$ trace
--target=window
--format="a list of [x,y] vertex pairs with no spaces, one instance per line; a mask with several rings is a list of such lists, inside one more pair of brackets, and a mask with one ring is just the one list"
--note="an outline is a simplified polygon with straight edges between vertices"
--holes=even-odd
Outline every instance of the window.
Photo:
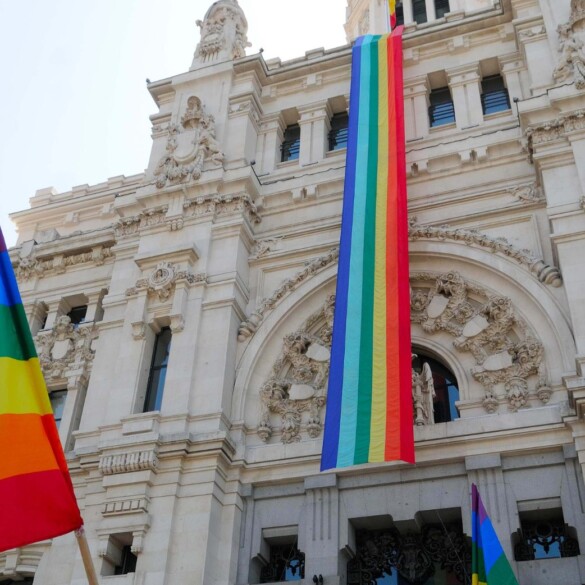
[[442,88],[431,90],[429,98],[430,102],[429,113],[430,127],[436,127],[455,122],[455,115],[454,106],[449,87],[444,87]]
[[548,510],[535,510],[519,512],[521,527],[513,537],[515,560],[520,561],[527,561],[578,556],[580,551],[575,529],[564,523],[562,509],[557,508]]
[[281,162],[285,162],[291,160],[296,160],[299,158],[300,150],[300,127],[297,123],[289,126],[285,129],[283,142],[281,146]]
[[404,24],[404,19],[403,4],[402,0],[398,0],[396,3],[395,9],[396,13],[396,26],[399,26]]
[[345,111],[341,113],[334,114],[331,120],[331,129],[329,133],[329,150],[332,151],[338,150],[347,147],[349,116]]
[[72,324],[76,326],[85,321],[87,310],[87,305],[83,305],[81,306],[77,306],[72,308],[67,315],[70,319]]
[[446,14],[450,12],[449,0],[435,0],[435,5],[436,19],[441,18]]
[[457,381],[453,373],[439,361],[415,348],[412,353],[416,356],[413,361],[413,390],[414,422],[418,425],[424,425],[454,421],[460,418],[456,403],[460,397]]
[[395,526],[382,530],[364,530],[356,532],[356,557],[349,561],[347,568],[347,585],[405,585],[415,583],[419,585],[462,585],[470,582],[471,568],[471,548],[469,540],[463,532],[461,521],[450,523],[435,522],[423,525],[421,531],[400,530]]
[[59,428],[62,418],[65,404],[67,396],[67,390],[57,390],[50,392],[49,397],[51,404],[55,421],[57,428]]
[[285,544],[270,544],[270,558],[268,564],[262,568],[260,576],[260,582],[265,583],[291,581],[299,581],[305,577],[305,554],[298,549],[296,537],[295,540]]
[[413,14],[413,21],[419,24],[426,23],[427,21],[426,3],[425,0],[413,0],[412,4]]
[[481,100],[484,115],[492,114],[498,112],[509,110],[511,107],[508,92],[501,75],[493,75],[488,77],[483,77],[481,84]]
[[154,347],[148,382],[146,395],[143,412],[149,412],[161,409],[165,380],[170,350],[172,333],[169,327],[164,327],[156,337]]
[[137,557],[132,551],[132,543],[133,537],[132,533],[121,533],[109,536],[105,553],[103,556],[103,562],[101,572],[101,576],[122,575],[135,572],[137,561]]

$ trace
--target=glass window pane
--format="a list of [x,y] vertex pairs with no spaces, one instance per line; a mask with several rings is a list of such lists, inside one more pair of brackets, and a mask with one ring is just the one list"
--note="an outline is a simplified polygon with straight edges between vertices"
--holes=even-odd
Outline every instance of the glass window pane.
[[85,306],[80,306],[72,308],[70,312],[66,315],[70,318],[73,325],[77,325],[85,321],[87,310],[87,305],[83,305]]
[[49,394],[50,401],[54,416],[57,427],[59,427],[60,423],[62,419],[64,408],[67,396],[67,390],[61,390],[57,391],[54,391]]
[[169,356],[170,352],[172,333],[169,328],[164,328],[156,337],[148,383],[143,412],[149,412],[157,410],[161,408]]
[[283,142],[281,146],[281,162],[298,159],[300,154],[300,126],[296,123],[295,125],[289,126],[285,129]]

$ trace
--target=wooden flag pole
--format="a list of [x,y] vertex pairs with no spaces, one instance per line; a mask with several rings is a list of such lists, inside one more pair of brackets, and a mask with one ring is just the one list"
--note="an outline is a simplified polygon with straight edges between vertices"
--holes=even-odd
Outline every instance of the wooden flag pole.
[[100,585],[96,574],[84,528],[82,525],[79,529],[75,530],[75,534],[81,554],[89,585]]

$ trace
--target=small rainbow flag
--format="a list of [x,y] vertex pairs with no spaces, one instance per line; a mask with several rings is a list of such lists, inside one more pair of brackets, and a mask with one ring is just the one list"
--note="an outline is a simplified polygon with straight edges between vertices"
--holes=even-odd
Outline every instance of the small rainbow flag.
[[472,485],[472,585],[518,585],[517,580],[507,559],[483,504],[476,485]]
[[414,462],[411,362],[410,308],[403,101],[402,26],[389,35],[360,37],[353,48],[349,130],[336,302],[323,450],[321,470],[364,463],[398,460]]
[[0,552],[64,534],[79,528],[83,522],[80,515],[40,366],[3,236],[0,229],[0,497],[2,503],[0,539]]
[[393,30],[396,26],[396,0],[388,0],[389,6],[390,28],[390,30]]

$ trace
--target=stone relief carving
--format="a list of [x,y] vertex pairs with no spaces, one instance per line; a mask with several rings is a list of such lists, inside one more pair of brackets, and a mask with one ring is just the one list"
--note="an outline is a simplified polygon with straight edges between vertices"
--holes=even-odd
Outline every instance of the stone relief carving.
[[328,377],[335,297],[332,295],[327,298],[323,307],[309,318],[298,331],[286,336],[283,341],[283,352],[272,368],[272,375],[262,387],[260,391],[261,415],[257,432],[262,441],[266,442],[274,432],[270,416],[272,412],[281,416],[281,424],[282,442],[286,444],[300,441],[303,413],[308,413],[305,425],[307,434],[312,438],[318,437],[322,429],[320,413],[325,403],[326,384]]
[[522,185],[512,187],[506,190],[509,194],[522,203],[528,204],[544,202],[545,198],[541,187],[534,183]]
[[283,239],[283,236],[275,236],[277,237],[268,238],[261,240],[256,241],[252,254],[251,259],[260,259],[266,256],[271,252],[277,249],[281,240]]
[[529,153],[529,160],[533,162],[534,147],[560,139],[573,132],[585,129],[585,109],[577,110],[570,114],[564,115],[541,124],[528,127],[525,132],[527,139],[527,149]]
[[243,321],[239,327],[238,336],[239,341],[243,341],[252,336],[265,317],[266,313],[273,309],[277,305],[280,300],[306,280],[338,260],[339,248],[336,247],[326,254],[315,259],[308,261],[303,269],[290,278],[285,279],[274,293],[269,297],[263,299],[247,320]]
[[256,206],[249,194],[243,192],[235,194],[202,196],[195,199],[187,200],[183,205],[185,218],[211,216],[215,220],[233,214],[242,214],[253,224],[257,224],[262,221]]
[[34,339],[43,373],[47,379],[54,379],[63,378],[69,369],[84,370],[86,374],[91,367],[94,356],[92,345],[98,336],[98,330],[95,324],[87,324],[76,327],[71,322],[70,318],[65,315],[57,318],[54,327],[49,331],[41,331]]
[[113,257],[112,244],[106,246],[102,245],[95,246],[88,250],[74,254],[67,255],[59,254],[46,258],[35,258],[34,254],[17,260],[14,267],[17,278],[21,281],[25,281],[35,277],[43,277],[49,274],[63,274],[68,268],[84,264],[92,264],[95,266],[100,266],[104,264],[106,260]]
[[585,89],[585,57],[584,44],[580,27],[574,26],[579,22],[585,19],[582,3],[573,1],[571,5],[571,16],[569,22],[561,25],[557,28],[559,39],[559,51],[560,55],[558,64],[553,73],[554,79],[558,82],[574,81],[577,89]]
[[449,240],[462,242],[468,245],[476,245],[512,259],[525,267],[543,283],[555,287],[560,287],[562,283],[562,278],[558,268],[546,264],[543,260],[532,255],[529,250],[517,248],[503,237],[495,238],[473,229],[455,228],[448,225],[436,226],[422,226],[417,223],[416,217],[410,217],[409,222],[409,240],[414,241],[421,239],[428,239]]
[[212,5],[204,17],[203,21],[199,20],[196,23],[201,32],[201,39],[194,56],[194,61],[203,63],[221,58],[230,59],[237,59],[245,56],[247,47],[251,46],[247,37],[248,25],[244,13],[236,0],[218,0]]
[[135,296],[141,291],[145,290],[150,295],[157,296],[160,302],[164,302],[168,301],[178,281],[184,281],[190,284],[205,283],[207,279],[207,275],[203,273],[194,274],[185,270],[179,270],[176,265],[169,262],[164,261],[159,263],[147,278],[142,278],[137,281],[135,286],[126,290],[126,297]]
[[222,164],[224,157],[220,145],[215,136],[215,119],[211,114],[207,114],[200,99],[196,96],[191,96],[188,100],[186,110],[181,119],[181,125],[169,124],[166,153],[159,162],[154,171],[155,183],[158,189],[163,189],[168,183],[175,184],[191,180],[199,180],[203,171],[205,162],[209,161],[217,166]]
[[147,209],[134,216],[122,218],[114,223],[114,232],[117,239],[138,234],[140,230],[166,223],[166,215],[168,211],[168,206],[164,205]]
[[431,334],[445,332],[453,337],[453,345],[458,351],[471,353],[476,364],[471,371],[472,376],[484,386],[485,392],[484,406],[487,412],[495,412],[499,405],[496,385],[502,385],[510,410],[515,411],[526,404],[531,391],[529,387],[529,378],[537,376],[537,384],[534,390],[538,398],[544,403],[548,402],[552,391],[547,383],[547,375],[543,360],[543,345],[529,333],[527,325],[518,317],[509,298],[490,294],[482,288],[466,280],[457,271],[437,276],[423,273],[411,274],[412,289],[411,302],[411,322],[420,324],[425,332]]

